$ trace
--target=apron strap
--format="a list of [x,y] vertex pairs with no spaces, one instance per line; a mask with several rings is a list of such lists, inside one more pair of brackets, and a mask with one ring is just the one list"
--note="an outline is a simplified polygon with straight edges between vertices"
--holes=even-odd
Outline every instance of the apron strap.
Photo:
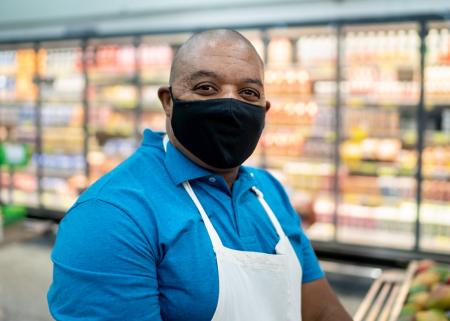
[[251,189],[256,195],[259,201],[263,207],[265,211],[269,217],[276,231],[280,238],[286,237],[286,236],[277,218],[268,204],[265,200],[262,192],[254,186]]
[[[189,182],[189,181],[183,182],[183,186],[186,191],[194,203],[198,210],[203,220],[212,243],[215,251],[223,247],[223,245],[207,214],[196,195]],[[254,186],[250,189],[254,192],[258,199],[272,223],[276,231],[280,238],[287,238],[278,220],[272,210],[268,204],[265,200],[262,192]],[[163,142],[164,150],[167,151],[167,145],[169,141],[168,136],[164,135]]]
[[210,238],[213,245],[214,251],[223,247],[222,243],[218,235],[211,222],[204,209],[192,188],[189,182],[190,181],[185,181],[184,183],[183,181],[183,186],[196,206],[203,220]]
[[[183,182],[183,186],[186,191],[194,203],[198,210],[206,227],[208,233],[210,238],[213,245],[214,250],[218,249],[223,247],[222,243],[218,235],[204,209],[196,195],[189,182],[188,181]],[[169,141],[168,137],[166,134],[163,139],[163,143],[164,149],[167,153],[167,145]]]
[[168,135],[166,135],[168,134],[164,135],[163,139],[163,143],[164,151],[167,152],[167,145],[169,141]]

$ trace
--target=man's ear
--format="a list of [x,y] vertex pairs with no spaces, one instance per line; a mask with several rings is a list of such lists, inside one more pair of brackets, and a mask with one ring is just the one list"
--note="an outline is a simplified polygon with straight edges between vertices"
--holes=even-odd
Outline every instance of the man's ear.
[[164,110],[167,117],[170,118],[172,113],[172,99],[170,93],[169,87],[167,86],[163,86],[158,89],[158,96]]
[[271,106],[271,105],[270,101],[266,101],[266,112],[268,112]]

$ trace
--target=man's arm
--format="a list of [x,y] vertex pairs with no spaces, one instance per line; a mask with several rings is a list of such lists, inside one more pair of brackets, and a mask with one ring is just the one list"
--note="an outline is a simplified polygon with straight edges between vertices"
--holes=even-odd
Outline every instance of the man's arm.
[[302,321],[352,321],[352,319],[333,292],[326,278],[322,278],[320,279],[302,284]]
[[[303,273],[302,278],[302,321],[352,321],[351,317],[347,313],[330,287],[320,266],[310,241],[302,229],[299,217],[291,204],[288,196],[282,185],[272,175],[266,171],[262,171],[263,175],[260,178],[267,178],[268,182],[262,182],[262,185],[273,185],[279,192],[280,202],[286,206],[289,213],[289,221],[282,226],[284,230],[294,248],[302,266]],[[276,193],[265,193],[270,197]],[[276,203],[277,199],[272,201]]]
[[156,250],[152,241],[147,238],[134,221],[125,211],[107,202],[93,199],[78,204],[70,210],[60,224],[56,242],[52,254],[52,260],[54,264],[53,281],[48,293],[48,301],[50,312],[56,320],[67,321],[122,320],[161,321],[158,293],[156,262]]
[[304,273],[302,288],[302,321],[351,321],[352,319],[346,311],[331,288],[324,273],[320,274],[321,269],[319,268],[317,259],[310,242],[302,230],[302,249],[304,260],[302,268]]

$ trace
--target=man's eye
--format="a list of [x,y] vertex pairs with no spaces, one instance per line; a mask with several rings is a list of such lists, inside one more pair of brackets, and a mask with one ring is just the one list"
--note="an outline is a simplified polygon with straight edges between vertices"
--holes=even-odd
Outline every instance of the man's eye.
[[257,91],[249,89],[245,89],[241,91],[241,95],[242,95],[254,98],[254,97],[256,98],[260,98],[260,94]]
[[202,85],[198,85],[200,86],[195,87],[195,91],[202,93],[212,93],[216,90],[215,89],[212,85],[204,84]]

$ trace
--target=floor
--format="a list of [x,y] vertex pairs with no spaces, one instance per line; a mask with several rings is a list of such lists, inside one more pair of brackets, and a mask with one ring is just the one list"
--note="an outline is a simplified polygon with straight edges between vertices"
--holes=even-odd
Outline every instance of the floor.
[[4,245],[0,246],[0,321],[44,321],[53,320],[50,316],[47,308],[46,299],[46,292],[51,280],[51,274],[52,268],[49,256],[51,248],[54,238],[52,234],[48,234],[37,238],[31,238],[27,240],[16,240]]
[[[53,320],[48,313],[46,298],[46,293],[51,280],[51,265],[49,256],[54,239],[54,233],[48,232],[42,235],[42,231],[48,226],[42,225],[35,228],[34,223],[25,228],[25,232],[19,230],[14,233],[9,233],[9,241],[0,246],[0,321],[46,321]],[[330,283],[348,311],[353,315],[373,280],[361,276],[357,277],[338,273],[334,270],[327,273]],[[16,236],[28,235],[24,239]],[[324,264],[325,270],[330,264]]]

